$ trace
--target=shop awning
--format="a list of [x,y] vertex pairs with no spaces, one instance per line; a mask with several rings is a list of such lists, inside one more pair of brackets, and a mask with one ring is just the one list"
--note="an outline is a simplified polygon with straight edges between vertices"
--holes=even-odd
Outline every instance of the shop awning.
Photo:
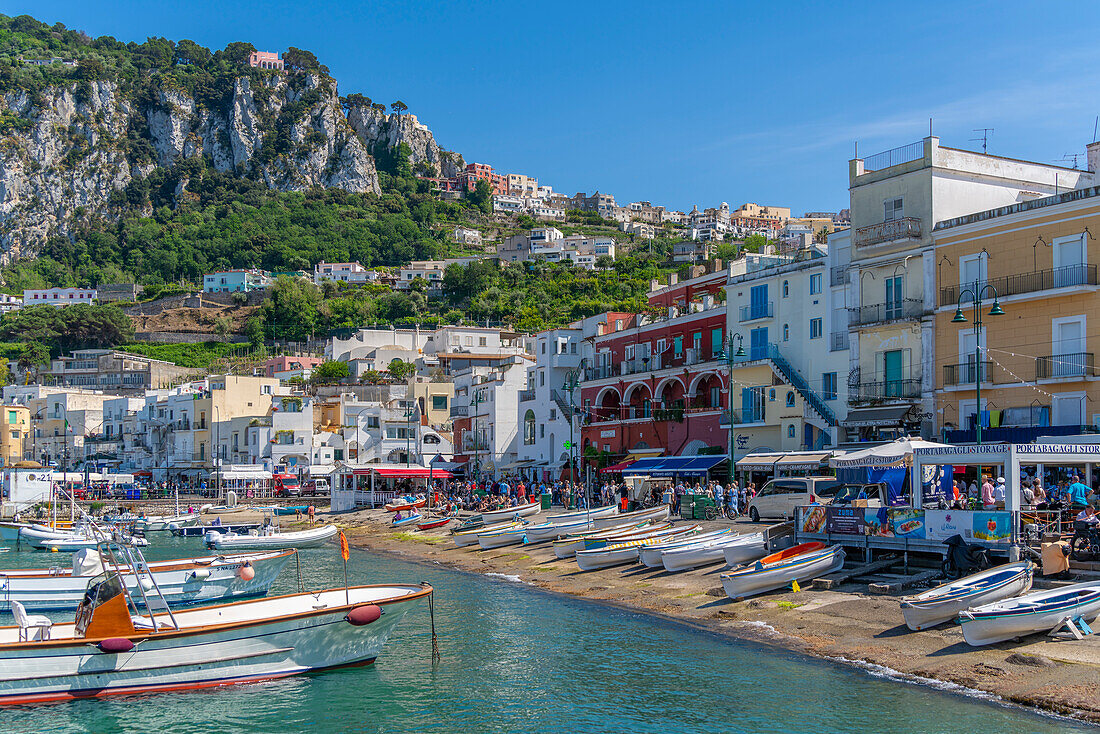
[[849,411],[846,419],[842,422],[845,427],[867,427],[884,426],[893,427],[900,426],[904,417],[913,409],[913,405],[893,405],[889,406],[883,406],[853,409]]
[[801,470],[816,469],[832,456],[830,452],[801,452],[783,455],[775,464],[776,469]]
[[224,470],[221,474],[221,478],[226,481],[241,480],[270,480],[273,474],[259,466],[255,467],[239,468]]
[[336,469],[335,465],[324,464],[322,465],[314,465],[312,463],[309,467],[309,474],[312,476],[327,476],[333,473]]
[[519,459],[499,467],[502,470],[508,470],[524,468],[534,465],[537,461],[534,459]]
[[625,469],[635,463],[633,459],[628,459],[628,460],[605,467],[599,470],[600,473],[620,473]]
[[669,457],[665,459],[661,465],[650,471],[650,475],[660,477],[689,476],[704,476],[716,465],[728,459],[722,455],[691,456]]
[[774,469],[777,462],[784,457],[784,454],[749,454],[736,461],[736,469],[750,471],[770,471]]
[[622,470],[623,476],[630,476],[642,474],[650,474],[652,469],[660,465],[665,459],[665,457],[650,457],[648,458],[643,458],[633,462],[631,465]]
[[443,469],[417,466],[397,466],[391,467],[380,466],[354,470],[354,474],[362,476],[374,473],[380,477],[393,478],[432,478],[447,479],[452,478],[451,472]]

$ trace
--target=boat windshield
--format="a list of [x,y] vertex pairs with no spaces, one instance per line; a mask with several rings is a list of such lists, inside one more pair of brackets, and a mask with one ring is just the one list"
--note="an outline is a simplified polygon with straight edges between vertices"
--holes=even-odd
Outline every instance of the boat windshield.
[[83,603],[91,609],[104,602],[109,600],[122,593],[122,586],[117,574],[112,572],[98,575],[92,578],[87,587]]

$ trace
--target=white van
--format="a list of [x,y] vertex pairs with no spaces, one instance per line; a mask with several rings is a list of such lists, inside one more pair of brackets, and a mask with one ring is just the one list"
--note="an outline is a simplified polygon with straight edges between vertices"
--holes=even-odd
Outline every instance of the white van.
[[834,477],[791,477],[775,479],[767,482],[747,505],[747,512],[752,522],[759,522],[762,518],[785,520],[794,518],[796,507],[812,504],[815,497],[820,501],[833,495],[843,484]]

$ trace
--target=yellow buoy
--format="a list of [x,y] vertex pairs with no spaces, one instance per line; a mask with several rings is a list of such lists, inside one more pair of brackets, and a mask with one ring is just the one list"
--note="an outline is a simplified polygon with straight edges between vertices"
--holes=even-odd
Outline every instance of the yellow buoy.
[[50,551],[55,553],[58,552],[58,548],[56,547],[52,547],[51,546]]

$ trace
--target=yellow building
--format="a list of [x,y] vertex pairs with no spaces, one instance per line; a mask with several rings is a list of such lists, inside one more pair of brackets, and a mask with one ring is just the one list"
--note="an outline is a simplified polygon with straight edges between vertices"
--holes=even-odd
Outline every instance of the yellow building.
[[2,434],[0,434],[0,458],[5,466],[10,466],[15,462],[23,460],[27,449],[30,432],[30,411],[28,407],[20,405],[5,405],[0,407],[2,411]]
[[[933,231],[938,287],[935,324],[937,427],[961,431],[947,436],[950,441],[973,441],[975,421],[982,415],[983,440],[1027,440],[1036,435],[1079,432],[1083,427],[1100,424],[1100,390],[1094,356],[1100,348],[1100,296],[1097,289],[1098,235],[1100,231],[1100,186],[1050,196],[940,222]],[[975,283],[982,292],[981,331],[976,333],[972,297]],[[989,315],[995,298],[1005,314]],[[981,405],[978,409],[975,380],[981,378]],[[960,299],[965,323],[954,321]]]

